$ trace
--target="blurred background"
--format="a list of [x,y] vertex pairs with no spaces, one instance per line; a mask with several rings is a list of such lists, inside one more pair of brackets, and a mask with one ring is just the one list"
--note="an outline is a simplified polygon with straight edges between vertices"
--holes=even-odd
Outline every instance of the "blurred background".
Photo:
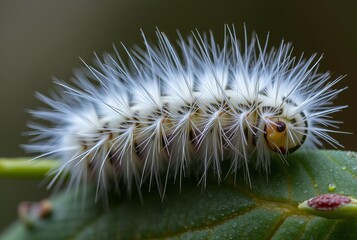
[[[119,46],[121,41],[128,47],[142,43],[140,28],[142,28],[149,39],[156,43],[155,26],[166,33],[173,41],[176,37],[177,28],[185,36],[196,27],[200,32],[213,30],[218,38],[222,39],[224,24],[235,24],[238,36],[243,37],[243,23],[247,24],[248,32],[256,31],[263,40],[270,31],[270,46],[278,46],[283,38],[287,41],[293,42],[295,55],[300,55],[303,51],[307,57],[316,52],[320,54],[324,53],[324,58],[321,63],[320,71],[331,71],[333,77],[348,74],[337,87],[350,86],[335,102],[339,105],[349,104],[349,108],[334,116],[337,120],[343,120],[342,130],[356,133],[357,101],[357,76],[356,69],[357,47],[357,2],[353,0],[347,1],[318,0],[312,1],[251,1],[243,0],[220,1],[214,0],[194,1],[184,0],[178,1],[156,0],[85,1],[81,0],[71,1],[52,1],[0,0],[0,140],[0,157],[27,156],[18,145],[28,142],[26,137],[21,134],[27,130],[26,124],[31,118],[23,109],[36,108],[40,103],[34,96],[35,91],[46,93],[53,89],[52,76],[69,81],[74,68],[83,66],[79,57],[90,63],[93,57],[93,53],[112,52],[112,42]],[[15,219],[17,205],[22,200],[38,200],[50,194],[39,181],[0,179],[0,231]],[[334,135],[348,150],[357,150],[353,135]]]

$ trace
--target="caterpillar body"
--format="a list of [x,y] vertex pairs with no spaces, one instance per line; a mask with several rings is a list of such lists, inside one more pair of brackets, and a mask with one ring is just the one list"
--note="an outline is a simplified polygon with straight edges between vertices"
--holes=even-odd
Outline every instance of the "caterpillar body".
[[221,161],[230,161],[230,172],[235,173],[242,167],[248,182],[250,168],[257,168],[265,172],[269,172],[271,154],[279,154],[282,158],[300,148],[305,149],[319,147],[324,141],[334,146],[339,146],[338,142],[329,136],[329,132],[335,132],[339,122],[331,119],[331,114],[339,111],[346,106],[332,106],[331,101],[344,89],[332,89],[341,78],[331,81],[329,73],[318,73],[318,62],[315,55],[307,59],[292,56],[291,44],[282,42],[279,48],[268,50],[267,41],[262,45],[254,34],[249,43],[246,37],[242,47],[234,30],[226,26],[222,48],[217,44],[212,33],[207,35],[195,33],[185,39],[180,36],[176,49],[163,32],[157,32],[158,46],[150,45],[143,34],[145,48],[125,49],[130,64],[125,63],[115,48],[115,54],[104,54],[101,61],[97,55],[95,68],[86,64],[86,69],[75,71],[74,85],[68,85],[56,79],[59,90],[50,97],[36,95],[51,108],[30,111],[35,118],[48,121],[49,125],[30,123],[34,139],[25,148],[31,152],[42,152],[38,157],[51,156],[58,158],[61,164],[53,173],[54,177],[50,185],[61,179],[61,172],[70,171],[69,187],[76,187],[88,181],[96,182],[99,195],[105,194],[109,189],[120,189],[123,184],[130,193],[135,185],[139,190],[145,181],[149,181],[149,186],[156,184],[162,197],[169,176],[179,180],[193,172],[197,175],[200,183],[205,186],[208,172],[213,171],[219,182],[222,178]]

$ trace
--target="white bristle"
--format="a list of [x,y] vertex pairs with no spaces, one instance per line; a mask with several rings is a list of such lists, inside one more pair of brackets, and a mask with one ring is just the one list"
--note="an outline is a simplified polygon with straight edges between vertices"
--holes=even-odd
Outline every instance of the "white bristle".
[[332,106],[331,102],[343,89],[336,90],[332,88],[341,78],[331,81],[329,73],[319,74],[317,70],[320,59],[315,60],[315,55],[307,59],[293,57],[291,45],[282,42],[279,48],[271,50],[254,36],[242,44],[237,40],[235,30],[226,26],[224,43],[222,48],[216,43],[213,34],[203,35],[196,33],[186,39],[180,38],[176,49],[163,32],[157,32],[158,47],[149,44],[143,35],[145,48],[132,50],[124,48],[130,61],[126,65],[116,50],[114,55],[104,54],[103,60],[96,56],[96,66],[86,65],[87,69],[75,71],[74,87],[56,79],[59,90],[51,98],[38,94],[39,98],[51,108],[32,111],[32,115],[36,118],[48,121],[49,125],[30,124],[35,139],[25,148],[29,151],[42,153],[37,157],[56,157],[62,164],[53,172],[54,176],[51,185],[63,177],[63,172],[70,172],[69,187],[77,187],[88,182],[97,183],[98,197],[113,189],[120,191],[123,187],[130,193],[134,186],[140,190],[145,182],[150,188],[155,184],[163,198],[168,178],[180,182],[190,174],[197,174],[199,183],[205,186],[208,174],[211,170],[220,182],[226,175],[221,168],[222,161],[231,161],[230,173],[236,174],[241,167],[248,182],[250,169],[255,168],[269,173],[271,154],[279,154],[282,158],[299,148],[305,149],[318,147],[324,141],[334,146],[339,146],[338,142],[328,135],[338,122],[331,119],[331,114],[342,110],[346,106]]

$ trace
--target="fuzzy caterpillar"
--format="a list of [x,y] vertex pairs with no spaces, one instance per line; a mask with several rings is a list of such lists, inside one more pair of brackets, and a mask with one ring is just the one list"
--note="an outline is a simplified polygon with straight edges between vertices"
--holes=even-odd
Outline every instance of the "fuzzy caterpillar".
[[96,182],[98,195],[103,195],[110,189],[121,189],[123,185],[130,193],[135,185],[139,190],[144,182],[148,180],[150,188],[154,183],[162,196],[169,176],[179,180],[193,172],[197,175],[200,183],[205,187],[208,171],[213,171],[219,182],[222,178],[221,164],[223,160],[230,161],[230,172],[235,173],[242,167],[248,182],[250,168],[256,168],[268,173],[272,153],[278,153],[282,158],[300,148],[305,149],[321,146],[322,140],[334,146],[341,146],[327,133],[339,131],[330,128],[338,128],[337,123],[330,115],[341,110],[346,106],[334,106],[330,103],[343,89],[332,89],[341,78],[331,81],[329,73],[317,73],[319,60],[315,60],[315,55],[307,59],[292,56],[292,45],[282,42],[279,48],[268,50],[267,40],[263,46],[254,34],[249,43],[246,37],[242,47],[233,28],[225,27],[223,47],[217,44],[212,33],[207,35],[195,33],[185,39],[180,36],[176,49],[163,32],[157,32],[158,46],[150,45],[143,34],[145,49],[138,48],[131,50],[123,47],[129,59],[129,64],[125,64],[115,47],[115,54],[104,54],[102,61],[96,55],[96,67],[86,65],[87,69],[75,71],[74,86],[55,80],[60,89],[50,97],[37,93],[38,98],[51,108],[30,111],[35,118],[47,121],[48,125],[29,123],[34,138],[25,148],[30,152],[40,152],[39,157],[54,156],[62,163],[54,172],[50,186],[57,181],[62,182],[61,172],[70,171],[69,187],[77,188],[88,181]]

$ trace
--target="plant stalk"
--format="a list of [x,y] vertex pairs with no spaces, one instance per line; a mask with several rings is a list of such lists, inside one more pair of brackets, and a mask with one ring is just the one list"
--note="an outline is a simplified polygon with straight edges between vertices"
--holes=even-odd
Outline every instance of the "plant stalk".
[[0,158],[0,178],[21,179],[42,179],[48,174],[50,170],[58,166],[58,161],[47,159],[32,161],[27,158]]

